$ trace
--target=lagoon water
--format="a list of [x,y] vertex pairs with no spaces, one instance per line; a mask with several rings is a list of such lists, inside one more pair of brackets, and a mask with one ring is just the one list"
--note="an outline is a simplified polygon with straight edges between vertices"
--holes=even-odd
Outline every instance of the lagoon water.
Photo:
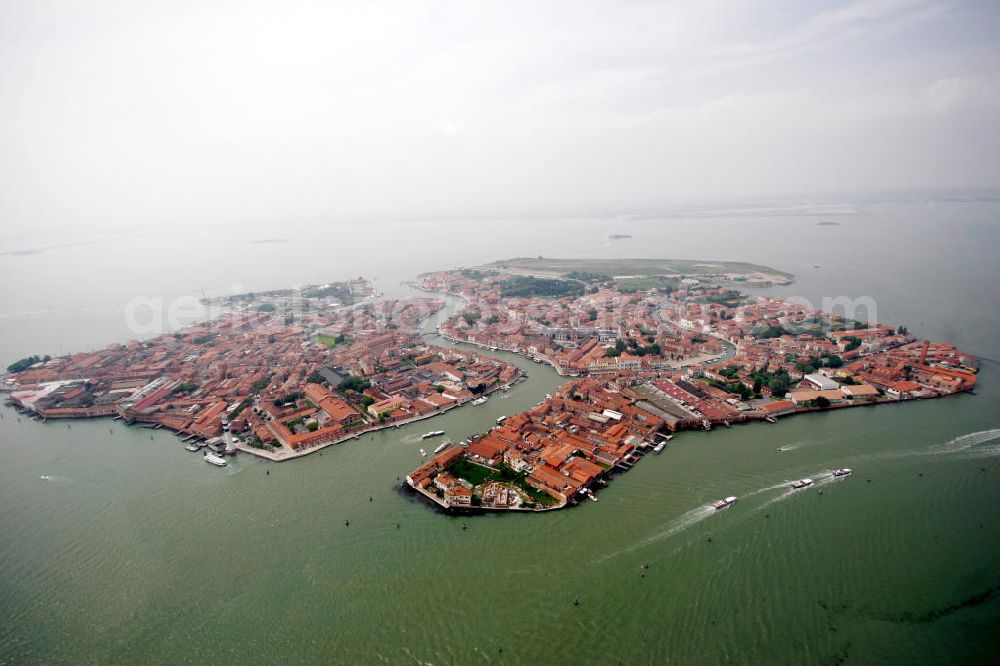
[[[242,455],[225,470],[203,464],[171,435],[102,421],[37,424],[0,406],[0,661],[15,663],[420,663],[424,664],[867,663],[992,663],[1000,615],[1000,376],[999,203],[941,202],[865,206],[858,215],[386,224],[333,229],[303,224],[198,232],[196,243],[181,233],[80,244],[74,239],[3,238],[0,250],[0,351],[5,364],[26,354],[78,352],[133,337],[122,314],[130,298],[177,299],[369,275],[386,294],[408,294],[403,282],[424,271],[518,256],[660,257],[750,261],[793,272],[795,283],[767,291],[820,304],[824,297],[872,297],[880,318],[924,336],[950,341],[984,357],[977,394],[923,402],[794,417],[777,423],[679,435],[660,456],[650,456],[599,493],[599,502],[545,515],[442,516],[400,489],[398,479],[419,463],[421,424],[377,434],[292,462],[273,465]],[[508,354],[532,376],[507,396],[451,412],[434,423],[454,438],[485,429],[497,416],[525,409],[561,382],[550,370]],[[811,489],[789,493],[785,481],[805,476],[818,479]],[[734,507],[715,513],[707,503],[730,494],[741,497]],[[834,480],[828,471],[846,465],[856,470],[852,477]],[[631,233],[632,239],[607,241],[608,233]]]

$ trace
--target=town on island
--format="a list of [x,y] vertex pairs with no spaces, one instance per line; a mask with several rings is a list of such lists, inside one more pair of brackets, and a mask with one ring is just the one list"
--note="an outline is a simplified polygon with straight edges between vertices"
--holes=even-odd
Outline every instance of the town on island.
[[[404,486],[447,512],[546,511],[579,503],[648,453],[660,453],[678,431],[775,420],[794,414],[946,396],[975,389],[979,360],[947,343],[917,340],[906,328],[814,310],[788,300],[743,292],[739,288],[790,283],[791,275],[746,263],[667,260],[581,260],[537,258],[508,259],[483,266],[423,274],[412,286],[429,294],[426,298],[383,298],[366,279],[204,300],[220,314],[182,330],[95,351],[56,357],[27,357],[10,365],[0,384],[9,405],[37,420],[107,417],[148,428],[173,430],[191,452],[204,449],[206,462],[224,467],[238,451],[276,462],[300,457],[376,430],[400,427],[466,405],[482,405],[494,391],[508,391],[528,376],[518,366],[488,353],[510,351],[551,367],[568,381],[527,411],[498,419],[454,444],[446,439],[405,475]],[[462,304],[438,326],[437,334],[456,346],[432,345],[420,331],[421,322],[446,308],[444,295]]]

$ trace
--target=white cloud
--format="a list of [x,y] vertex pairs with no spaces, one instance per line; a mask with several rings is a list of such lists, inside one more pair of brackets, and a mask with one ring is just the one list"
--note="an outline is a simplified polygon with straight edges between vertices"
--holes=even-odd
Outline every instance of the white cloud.
[[973,102],[983,91],[983,87],[979,82],[959,77],[949,77],[934,81],[925,91],[927,102],[933,111],[939,113],[945,113]]

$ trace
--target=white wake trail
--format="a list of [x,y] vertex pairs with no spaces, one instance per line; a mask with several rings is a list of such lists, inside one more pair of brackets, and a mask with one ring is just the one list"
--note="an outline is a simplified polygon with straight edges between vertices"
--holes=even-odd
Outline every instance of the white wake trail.
[[1000,428],[974,432],[959,436],[952,439],[945,443],[931,448],[930,452],[934,454],[941,454],[962,453],[986,443],[1000,438]]

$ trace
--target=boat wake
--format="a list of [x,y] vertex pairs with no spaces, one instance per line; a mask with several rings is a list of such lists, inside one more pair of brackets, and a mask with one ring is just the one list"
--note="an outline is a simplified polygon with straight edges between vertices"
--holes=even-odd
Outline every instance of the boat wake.
[[[629,547],[616,551],[598,559],[599,563],[633,551],[676,535],[701,522],[709,517],[722,512],[714,508],[711,502],[688,511],[667,524],[663,530]],[[755,490],[743,493],[739,497],[740,501],[754,496],[787,487],[791,481],[784,481],[776,484],[764,486]]]
[[987,446],[982,446],[1000,439],[1000,428],[987,430],[970,433],[956,437],[943,444],[932,447],[929,452],[936,455],[949,454],[959,454],[969,457],[987,457],[1000,454],[1000,443]]
[[834,476],[832,471],[825,470],[807,477],[813,480],[812,484],[803,488],[796,489],[791,487],[793,480],[787,480],[775,486],[775,488],[785,488],[784,492],[755,508],[755,511],[759,511],[772,505],[786,500],[794,496],[835,482],[846,477],[840,477]]
[[688,511],[669,523],[664,530],[648,537],[641,541],[630,546],[608,554],[598,559],[598,563],[629,553],[675,535],[717,513],[716,509],[709,503]]
[[664,539],[684,531],[718,512],[711,504],[706,504],[691,510],[685,513],[667,525],[665,530],[648,538],[646,543],[651,543],[659,540]]
[[786,452],[823,443],[828,440],[817,440],[806,439],[795,441],[785,444],[780,447],[781,452]]
[[754,491],[743,494],[741,498],[747,498],[755,496],[759,494],[779,489],[784,487],[791,482],[787,481],[783,481],[772,485],[763,487]]
[[851,459],[855,462],[873,462],[932,456],[953,456],[961,458],[982,458],[1000,456],[1000,432],[1000,428],[986,430],[969,433],[955,437],[946,442],[918,449],[908,449],[866,454]]

